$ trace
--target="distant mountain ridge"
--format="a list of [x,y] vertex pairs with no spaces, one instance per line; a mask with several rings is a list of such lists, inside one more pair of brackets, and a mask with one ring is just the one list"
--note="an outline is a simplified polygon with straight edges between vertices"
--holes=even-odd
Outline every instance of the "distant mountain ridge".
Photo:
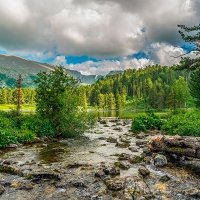
[[[45,71],[47,72],[51,70],[54,70],[56,66],[45,63],[41,63],[34,61],[25,59],[20,57],[8,55],[4,55],[0,54],[0,87],[7,87],[5,86],[11,87],[15,87],[16,82],[16,78],[17,78],[19,74],[21,74],[23,78],[23,87],[35,87],[34,81],[36,78],[37,73],[41,71]],[[85,75],[81,74],[81,72],[73,70],[67,69],[66,68],[67,73],[75,78],[79,80],[84,84],[92,84],[98,80],[99,79],[104,77],[105,76],[99,75]],[[117,73],[121,73],[122,71],[112,71],[107,74],[109,75],[115,74]]]

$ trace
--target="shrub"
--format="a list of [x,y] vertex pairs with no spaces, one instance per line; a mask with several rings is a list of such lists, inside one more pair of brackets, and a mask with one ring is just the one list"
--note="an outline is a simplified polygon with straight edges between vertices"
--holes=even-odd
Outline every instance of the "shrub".
[[174,114],[170,114],[165,124],[163,124],[162,129],[163,130],[172,135],[178,134],[182,136],[200,136],[200,115],[199,111],[190,111],[186,112],[180,111],[182,112],[177,112]]
[[24,130],[30,130],[35,133],[38,135],[36,136],[54,136],[55,134],[55,130],[53,126],[48,119],[42,119],[38,116],[34,114],[30,115],[27,115],[21,116],[20,121],[20,128]]
[[146,114],[140,115],[134,118],[132,123],[132,127],[131,128],[133,132],[137,132],[144,131],[151,129],[158,129],[160,130],[162,123],[162,121],[159,116],[158,116],[151,112],[147,112]]
[[15,132],[15,137],[17,138],[17,142],[22,143],[28,143],[34,140],[36,136],[36,134],[29,130],[20,130]]
[[12,117],[11,119],[9,113],[4,112],[0,112],[0,129],[7,129],[13,127],[14,124],[13,123]]
[[11,132],[12,131],[0,129],[0,148],[4,148],[8,146],[10,144],[14,143],[18,143],[16,136]]
[[62,137],[66,138],[75,137],[82,135],[84,132],[86,130],[92,127],[96,122],[96,118],[94,114],[85,112],[84,111],[80,111],[76,113],[71,113],[67,115],[63,115],[64,119],[63,120],[64,123],[60,123],[62,124]]

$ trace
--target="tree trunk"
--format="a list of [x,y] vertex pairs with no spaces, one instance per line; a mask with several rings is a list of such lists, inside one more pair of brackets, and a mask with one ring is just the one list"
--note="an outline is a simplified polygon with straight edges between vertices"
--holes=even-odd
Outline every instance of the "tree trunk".
[[183,156],[191,157],[196,158],[200,158],[200,138],[194,137],[184,137],[178,136],[170,137],[162,136],[164,137],[159,137],[152,139],[150,146],[151,151],[156,152],[160,152],[171,153]]

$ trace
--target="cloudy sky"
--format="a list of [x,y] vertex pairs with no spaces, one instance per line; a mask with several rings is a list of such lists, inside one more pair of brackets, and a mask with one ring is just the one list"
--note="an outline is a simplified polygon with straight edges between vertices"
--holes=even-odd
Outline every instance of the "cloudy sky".
[[105,74],[112,70],[121,70],[129,68],[137,68],[152,64],[171,65],[179,61],[170,55],[179,55],[191,48],[182,41],[177,29],[177,24],[183,24],[190,25],[199,24],[200,14],[200,0],[0,0],[0,53],[20,56],[29,59],[59,65],[63,65],[67,68],[80,71],[84,74]]

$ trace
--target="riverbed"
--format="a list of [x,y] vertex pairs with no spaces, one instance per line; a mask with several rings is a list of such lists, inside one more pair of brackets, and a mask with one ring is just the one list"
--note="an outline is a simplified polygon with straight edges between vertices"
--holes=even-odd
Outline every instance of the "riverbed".
[[110,200],[114,199],[125,200],[141,200],[145,199],[166,200],[187,200],[200,199],[200,177],[193,171],[169,162],[162,166],[155,166],[154,157],[157,155],[150,153],[147,147],[150,139],[161,133],[157,131],[152,131],[145,134],[143,133],[136,136],[130,130],[131,124],[131,120],[120,120],[102,120],[92,129],[85,133],[83,137],[75,139],[60,140],[56,142],[43,142],[35,144],[23,146],[13,149],[2,151],[0,157],[0,200],[46,200],[50,199],[55,200]]

